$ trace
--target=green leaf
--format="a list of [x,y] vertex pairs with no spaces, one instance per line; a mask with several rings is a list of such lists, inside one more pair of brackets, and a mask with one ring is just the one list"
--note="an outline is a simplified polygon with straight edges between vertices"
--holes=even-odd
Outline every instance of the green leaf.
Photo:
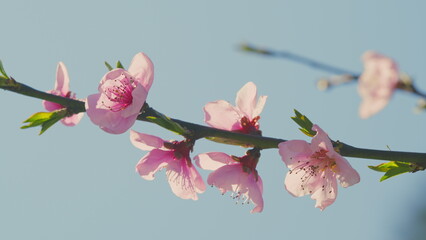
[[0,62],[0,72],[3,76],[4,78],[9,79],[9,77],[6,73],[3,66],[1,59]]
[[124,68],[121,62],[119,60],[116,65],[117,68],[125,69]]
[[392,162],[388,162],[380,164],[376,166],[367,166],[371,169],[379,172],[386,172],[393,168],[394,168],[398,167],[397,163],[394,161],[390,161]]
[[299,128],[302,132],[308,136],[312,137],[316,135],[316,131],[312,130],[313,124],[305,115],[303,115],[295,109],[294,110],[294,111],[296,115],[297,116],[291,117],[301,128]]
[[41,124],[41,130],[39,134],[39,135],[43,134],[46,130],[52,126],[61,119],[66,116],[67,112],[66,108],[55,111],[49,112],[39,112],[32,115],[26,120],[22,123],[28,123],[28,124],[21,127],[21,129],[24,129],[32,127],[40,126]]
[[147,119],[148,119],[152,122],[164,127],[165,128],[181,135],[188,135],[189,133],[189,131],[184,128],[179,124],[175,122],[168,117],[160,113],[157,113],[158,117],[154,116],[148,116]]
[[380,164],[376,166],[367,166],[371,169],[380,172],[385,172],[384,176],[379,180],[383,181],[392,177],[405,173],[410,172],[414,172],[419,170],[423,170],[425,169],[421,167],[414,163],[403,162],[395,161],[390,161],[392,162],[388,162]]
[[104,63],[107,68],[109,71],[113,70],[113,68],[106,60]]

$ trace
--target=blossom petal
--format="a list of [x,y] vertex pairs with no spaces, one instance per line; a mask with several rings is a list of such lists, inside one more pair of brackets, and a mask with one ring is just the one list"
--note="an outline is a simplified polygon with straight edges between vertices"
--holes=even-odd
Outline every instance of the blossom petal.
[[128,72],[135,77],[135,80],[139,82],[145,87],[146,91],[150,91],[149,90],[153,82],[154,74],[154,66],[152,62],[148,56],[141,52],[137,54],[136,54],[132,60],[132,61],[128,69]]
[[248,190],[247,194],[249,199],[252,201],[255,206],[255,208],[251,210],[251,213],[260,212],[264,211],[263,210],[264,203],[262,195],[263,191],[263,182],[260,176],[258,176],[257,182],[254,176],[254,174],[250,174],[248,178],[248,180],[247,184]]
[[364,70],[359,78],[358,89],[359,94],[362,98],[362,102],[359,109],[360,118],[367,118],[383,109],[388,103],[399,81],[399,72],[397,63],[390,58],[373,51],[368,51],[363,54]]
[[256,206],[250,213],[261,212],[263,209],[263,199],[262,195],[263,191],[263,184],[259,175],[257,181],[256,180],[254,174],[248,174],[242,171],[242,166],[239,164],[235,164],[233,165],[226,165],[217,169],[217,170],[211,173],[208,178],[208,184],[216,186],[221,192],[223,194],[229,191],[236,193],[236,198],[241,199],[239,198],[245,199],[240,195],[245,195],[247,199],[245,200],[253,202]]
[[[253,82],[249,82],[246,84],[238,91],[236,99],[236,105],[243,114],[251,120],[255,117],[257,117],[253,114],[256,107],[257,90],[256,86]],[[263,106],[259,106],[259,110],[264,107]]]
[[236,161],[232,159],[232,157],[224,153],[220,152],[211,152],[207,153],[200,154],[194,157],[195,161],[196,160],[197,167],[198,166],[203,169],[208,170],[215,170],[225,165],[226,165]]
[[337,182],[335,178],[334,174],[328,173],[326,172],[332,170],[325,170],[327,171],[323,173],[325,177],[323,182],[324,188],[317,188],[315,192],[312,194],[311,198],[317,201],[315,207],[319,208],[323,210],[334,202],[337,196]]
[[205,122],[209,125],[215,128],[231,131],[237,129],[242,129],[240,122],[241,117],[235,107],[229,103],[223,100],[219,100],[219,101],[207,103],[204,108],[205,116]]
[[165,151],[158,149],[154,149],[151,151],[141,159],[140,160],[136,166],[136,170],[142,178],[146,179],[147,180],[153,180],[154,178],[154,174],[159,170],[164,167],[168,165],[169,162],[173,161],[173,152],[171,151]]
[[67,69],[63,62],[59,62],[57,66],[56,76],[55,89],[55,90],[60,91],[61,95],[59,95],[64,97],[69,91],[69,77]]
[[74,126],[78,124],[84,115],[84,113],[82,112],[80,113],[71,115],[70,117],[66,117],[62,119],[61,120],[62,123],[67,126]]
[[334,149],[330,139],[328,136],[328,134],[323,131],[318,125],[314,124],[312,128],[312,130],[316,131],[318,133],[312,138],[311,143],[313,151],[317,151],[319,149],[317,148],[324,149],[330,152],[334,152]]
[[126,132],[134,123],[139,113],[135,113],[135,114],[126,118],[122,117],[120,112],[114,112],[110,111],[107,107],[103,106],[102,101],[101,94],[99,93],[97,94],[89,95],[85,104],[87,114],[93,123],[108,133],[119,134]]
[[300,140],[288,140],[290,141],[282,142],[278,145],[279,149],[279,153],[282,159],[287,166],[288,168],[292,169],[300,165],[300,162],[308,161],[313,152],[312,151],[310,145],[306,141]]
[[263,109],[267,99],[267,96],[260,96],[256,105],[255,109],[253,111],[253,118],[257,116],[259,116]]
[[[42,104],[46,110],[50,112],[53,111],[58,110],[64,108],[61,104],[56,103],[44,100],[43,99]],[[53,90],[49,91],[46,92],[48,93],[56,95],[61,96],[59,91]]]
[[336,164],[338,168],[336,171],[336,176],[339,180],[342,187],[347,187],[351,186],[360,182],[360,176],[357,171],[353,168],[352,167],[347,160],[336,153],[334,157]]
[[359,109],[359,116],[363,119],[369,118],[370,117],[380,111],[388,104],[389,100],[385,98],[375,99],[368,98],[364,98],[364,99],[361,103]]
[[298,171],[298,169],[294,169],[296,170],[290,171],[287,174],[284,182],[285,188],[289,193],[295,197],[299,197],[310,194],[316,190],[318,185],[319,185],[318,181],[322,180],[321,179],[312,177],[308,178],[304,178],[305,171]]
[[199,193],[204,192],[205,186],[202,181],[201,177],[197,171],[188,167],[186,161],[182,160],[183,161],[173,161],[169,162],[166,172],[169,184],[173,193],[177,196],[183,199],[187,199],[198,200],[197,192]]
[[141,84],[137,84],[136,88],[132,91],[132,95],[133,99],[132,104],[131,104],[125,109],[121,111],[121,115],[125,118],[140,113],[141,109],[145,102],[148,94],[147,90]]
[[189,167],[191,178],[192,179],[193,179],[194,186],[197,193],[202,193],[206,190],[206,186],[204,182],[204,181],[201,176],[197,170],[194,166],[190,166],[192,167]]
[[145,151],[150,151],[154,149],[158,149],[162,148],[164,144],[164,140],[158,137],[151,135],[137,132],[133,130],[130,130],[130,140],[133,145],[138,148]]
[[116,69],[114,69],[106,73],[102,78],[99,84],[98,88],[99,92],[104,92],[108,86],[115,84],[114,83],[114,81],[110,81],[116,79],[121,75],[123,74],[127,76],[131,76],[131,74],[125,70],[120,68]]
[[245,173],[242,171],[242,167],[239,163],[234,165],[226,165],[209,174],[207,181],[208,184],[216,186],[221,192],[223,194],[228,191],[234,191],[235,188],[232,186],[238,184],[241,182],[242,173],[243,174]]

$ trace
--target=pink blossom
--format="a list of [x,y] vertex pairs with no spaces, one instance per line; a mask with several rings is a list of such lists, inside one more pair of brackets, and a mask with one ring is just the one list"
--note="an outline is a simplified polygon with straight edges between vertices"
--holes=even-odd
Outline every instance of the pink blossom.
[[[48,93],[67,98],[76,99],[75,94],[69,91],[69,77],[67,69],[63,62],[59,62],[57,66],[55,86],[53,90],[48,91]],[[85,113],[80,113],[71,115],[63,118],[61,121],[64,125],[69,126],[74,126],[79,123],[84,114]],[[47,111],[53,111],[65,108],[67,108],[57,103],[46,101],[44,99],[42,103]]]
[[177,141],[169,142],[155,136],[141,133],[131,130],[130,135],[130,139],[133,145],[138,148],[145,151],[150,151],[148,154],[141,158],[136,166],[136,170],[142,178],[153,181],[155,173],[163,168],[166,168],[166,173],[170,187],[175,195],[183,199],[188,199],[197,200],[198,198],[197,193],[203,193],[206,188],[201,176],[193,165],[189,156],[190,151],[192,151],[193,143],[189,141]]
[[214,172],[210,173],[207,181],[209,185],[216,186],[224,195],[227,191],[231,191],[234,199],[241,200],[243,204],[251,201],[256,205],[254,209],[251,210],[251,213],[263,211],[263,184],[261,179],[257,172],[256,167],[260,154],[254,150],[249,150],[245,156],[241,157],[230,156],[224,153],[218,152],[213,152],[200,154],[195,157],[196,163],[199,167],[208,170],[213,170]]
[[358,90],[362,100],[359,110],[360,117],[365,119],[382,110],[388,103],[393,94],[394,91],[397,86],[399,79],[399,70],[396,62],[389,58],[373,51],[368,51],[363,54],[362,58],[364,62],[364,71],[359,79]]
[[317,132],[310,144],[302,140],[295,140],[279,143],[279,152],[283,160],[290,170],[287,174],[285,181],[285,188],[294,196],[298,197],[310,194],[312,199],[316,200],[315,206],[323,210],[334,202],[337,196],[337,182],[336,178],[339,179],[341,185],[346,188],[359,182],[360,178],[359,174],[351,167],[348,161],[335,151],[327,134],[318,126],[314,125],[312,129]]
[[105,74],[98,87],[99,93],[88,96],[86,103],[86,111],[92,122],[108,133],[119,134],[126,132],[134,123],[140,111],[146,100],[148,92],[153,82],[154,67],[150,59],[143,53],[137,53],[134,57],[127,71],[121,68],[115,69]]
[[260,118],[260,114],[262,111],[267,98],[266,96],[260,96],[256,103],[257,95],[257,89],[255,83],[249,82],[238,91],[236,99],[236,106],[232,106],[229,102],[223,100],[207,103],[204,108],[205,116],[205,122],[212,127],[225,130],[240,132],[248,134],[260,134],[258,121]]

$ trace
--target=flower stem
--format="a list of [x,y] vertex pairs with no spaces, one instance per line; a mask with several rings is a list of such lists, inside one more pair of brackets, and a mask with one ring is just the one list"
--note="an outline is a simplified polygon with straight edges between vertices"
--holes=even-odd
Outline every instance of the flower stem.
[[[254,147],[262,149],[278,148],[278,144],[287,140],[282,139],[253,135],[239,133],[222,130],[171,118],[170,120],[180,125],[190,133],[182,134],[195,140],[202,138],[226,144],[235,145],[239,145],[245,147]],[[342,156],[369,159],[397,161],[418,163],[426,166],[426,153],[405,152],[395,151],[388,151],[368,149],[358,148],[351,146],[341,142],[334,142],[334,144]],[[15,81],[13,78],[5,80],[0,78],[0,88],[20,94],[57,103],[62,105],[72,112],[77,113],[85,111],[85,103],[82,101],[58,96],[37,90],[26,85]],[[142,113],[138,116],[138,120],[154,123],[169,130],[174,131],[169,125],[157,122],[153,122],[150,117],[157,117],[163,115],[146,104],[142,109]]]
[[278,51],[260,48],[258,48],[252,45],[246,44],[242,44],[241,49],[245,51],[264,55],[283,58],[296,62],[321,70],[338,75],[348,74],[354,76],[359,76],[359,74],[340,68],[330,65],[302,56],[286,51]]
[[[249,44],[241,44],[241,50],[249,52],[259,54],[267,56],[283,58],[292,61],[317,69],[334,74],[343,76],[336,82],[329,82],[330,86],[335,86],[344,83],[351,82],[352,80],[356,80],[362,75],[360,74],[327,64],[299,55],[286,51],[279,51],[263,48],[259,48],[253,45]],[[415,87],[413,83],[407,84],[400,79],[400,82],[397,87],[398,90],[406,91],[418,96],[426,99],[426,93],[422,92]]]
[[8,79],[0,79],[0,88],[6,90],[31,97],[45,100],[57,103],[68,108],[71,108],[73,113],[85,112],[85,103],[81,101],[63,97],[55,95],[40,91],[23,84],[16,81],[11,77]]

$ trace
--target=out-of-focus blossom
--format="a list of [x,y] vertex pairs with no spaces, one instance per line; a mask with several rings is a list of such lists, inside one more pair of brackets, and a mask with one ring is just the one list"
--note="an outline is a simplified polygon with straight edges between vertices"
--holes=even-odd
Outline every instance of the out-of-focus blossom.
[[148,92],[153,82],[154,70],[153,64],[149,58],[143,53],[137,53],[134,57],[127,71],[121,68],[110,70],[102,79],[98,87],[99,93],[88,96],[86,103],[86,111],[92,122],[108,133],[118,134],[126,132],[134,123],[140,111],[146,100]]
[[236,99],[236,106],[232,106],[229,102],[223,100],[207,103],[204,108],[205,116],[205,122],[209,125],[215,128],[231,131],[234,131],[249,134],[260,134],[258,121],[260,118],[260,114],[263,108],[267,98],[266,96],[260,96],[257,101],[257,89],[255,83],[249,82],[238,91]]
[[283,160],[290,170],[285,179],[285,189],[294,196],[298,197],[310,194],[312,199],[316,200],[315,206],[323,210],[334,202],[337,196],[337,178],[343,187],[348,187],[357,183],[360,181],[360,176],[351,166],[348,161],[335,151],[327,134],[318,126],[314,125],[312,129],[318,133],[312,139],[311,143],[301,140],[290,140],[279,144],[279,153]]
[[383,109],[388,103],[393,94],[394,91],[397,86],[399,79],[399,70],[396,62],[390,58],[373,51],[368,51],[363,54],[362,59],[364,63],[364,71],[359,78],[358,91],[362,99],[362,101],[359,110],[360,117],[365,119],[373,115]]
[[264,203],[262,195],[263,191],[263,185],[261,177],[258,174],[256,168],[260,155],[257,150],[249,150],[245,156],[241,157],[230,156],[221,152],[213,152],[200,154],[195,157],[197,165],[202,168],[208,170],[213,170],[214,172],[210,173],[207,180],[208,184],[217,187],[223,195],[228,191],[233,192],[232,197],[243,203],[253,202],[255,204],[255,208],[251,210],[251,213],[258,212],[262,212]]
[[[69,77],[67,69],[63,62],[59,62],[57,66],[55,86],[53,90],[48,91],[48,93],[67,98],[76,99],[75,94],[69,91]],[[62,118],[61,121],[64,125],[69,126],[74,126],[79,123],[84,114],[85,113],[81,113],[75,114]],[[43,100],[42,104],[47,111],[53,111],[61,109],[66,108],[60,104]]]
[[145,151],[151,151],[143,157],[142,157],[136,166],[136,170],[142,178],[153,181],[155,173],[163,168],[166,168],[166,175],[171,189],[175,195],[183,199],[190,199],[197,200],[198,198],[197,193],[203,193],[206,188],[201,176],[192,163],[189,155],[192,150],[193,143],[189,141],[177,141],[169,142],[155,136],[141,133],[131,130],[130,135],[130,139],[133,145],[138,148]]

